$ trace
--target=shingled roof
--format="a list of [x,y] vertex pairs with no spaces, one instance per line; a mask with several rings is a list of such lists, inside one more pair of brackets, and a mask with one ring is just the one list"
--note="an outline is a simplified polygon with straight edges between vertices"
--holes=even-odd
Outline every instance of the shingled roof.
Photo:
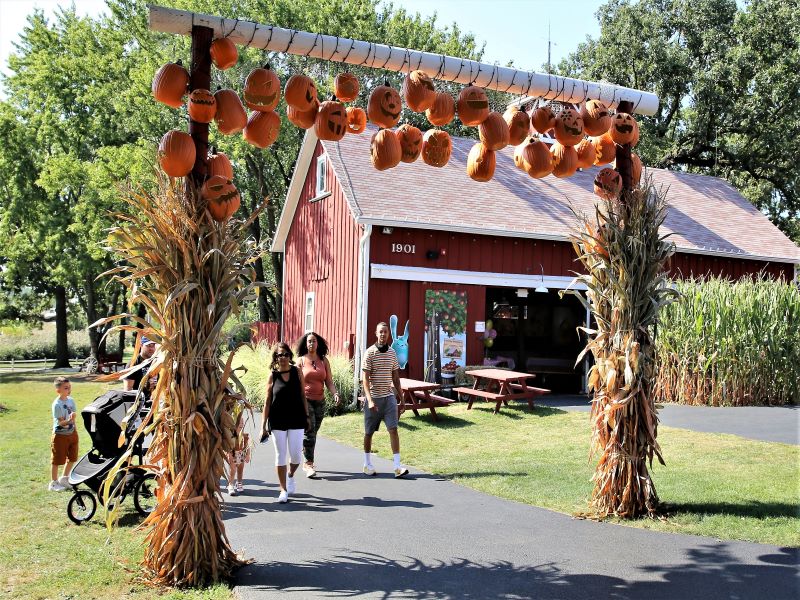
[[[473,182],[466,174],[467,155],[476,140],[453,137],[453,151],[449,164],[442,168],[430,167],[420,160],[381,172],[373,168],[370,159],[370,139],[375,130],[371,128],[361,135],[347,135],[339,142],[322,142],[355,219],[358,223],[469,232],[477,234],[567,240],[575,223],[574,209],[577,213],[593,211],[597,199],[592,190],[597,167],[590,168],[565,179],[549,176],[543,179],[533,179],[514,167],[512,146],[498,152],[494,178],[488,183]],[[795,263],[800,263],[800,249],[728,183],[718,178],[657,169],[648,169],[657,185],[668,187],[669,208],[663,232],[672,234],[671,239],[680,251]],[[282,221],[293,216],[292,197],[288,197]],[[304,178],[308,166],[298,161],[297,169]],[[304,145],[316,143],[315,135],[308,133]]]

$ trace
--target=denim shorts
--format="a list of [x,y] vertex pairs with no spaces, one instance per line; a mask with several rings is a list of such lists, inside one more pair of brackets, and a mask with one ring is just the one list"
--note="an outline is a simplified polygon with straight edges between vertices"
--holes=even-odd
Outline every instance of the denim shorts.
[[395,429],[398,427],[398,408],[396,399],[394,395],[390,395],[381,397],[373,397],[373,401],[377,408],[377,411],[370,410],[368,403],[365,399],[364,406],[364,426],[366,435],[370,435],[379,429],[380,421],[384,422],[388,430]]

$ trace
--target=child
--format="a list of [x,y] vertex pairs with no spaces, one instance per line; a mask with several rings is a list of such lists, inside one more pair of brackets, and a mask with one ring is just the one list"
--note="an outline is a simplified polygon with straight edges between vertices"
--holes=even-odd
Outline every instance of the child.
[[[71,382],[65,377],[59,377],[54,380],[54,385],[58,396],[52,404],[53,430],[51,445],[51,480],[48,487],[49,491],[62,491],[69,487],[68,480],[69,475],[78,457],[78,449],[79,437],[75,427],[76,405],[70,394],[71,390]],[[60,480],[58,476],[58,467],[65,464]]]
[[250,463],[250,443],[249,434],[244,432],[245,418],[244,419],[245,408],[250,408],[244,400],[237,400],[233,410],[233,416],[237,424],[237,438],[236,445],[233,451],[229,453],[229,462],[228,495],[235,496],[243,491],[243,472],[245,463]]

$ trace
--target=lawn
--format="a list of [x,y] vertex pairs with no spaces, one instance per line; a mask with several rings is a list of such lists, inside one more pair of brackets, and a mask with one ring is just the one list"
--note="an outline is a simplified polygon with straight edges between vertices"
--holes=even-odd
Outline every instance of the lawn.
[[[401,449],[404,463],[447,478],[459,484],[512,500],[571,514],[585,510],[592,487],[593,462],[588,461],[590,433],[588,414],[537,407],[533,413],[521,406],[507,407],[498,415],[492,414],[489,403],[468,411],[463,403],[438,411],[442,418],[438,423],[431,422],[426,410],[419,418],[409,413],[401,417]],[[658,438],[667,466],[653,465],[652,473],[657,492],[670,511],[665,519],[644,519],[625,523],[649,529],[800,547],[800,449],[796,446],[747,440],[731,435],[702,433],[660,426]],[[361,447],[363,417],[351,414],[326,419],[320,434],[356,447]],[[385,458],[391,458],[387,434],[377,434],[372,449]]]
[[[10,410],[0,413],[0,511],[3,517],[0,532],[0,595],[4,598],[46,599],[137,599],[163,598],[195,600],[230,600],[235,596],[224,584],[202,591],[172,592],[167,595],[136,580],[137,566],[141,558],[144,534],[136,528],[140,521],[130,499],[126,499],[120,527],[109,533],[105,528],[99,511],[89,524],[74,526],[67,518],[66,505],[70,496],[68,492],[56,493],[46,491],[49,474],[50,405],[55,396],[52,385],[55,374],[0,374],[0,403]],[[109,385],[88,381],[82,377],[69,375],[73,382],[73,396],[80,408],[108,389]],[[81,455],[91,447],[88,435],[80,423]]]

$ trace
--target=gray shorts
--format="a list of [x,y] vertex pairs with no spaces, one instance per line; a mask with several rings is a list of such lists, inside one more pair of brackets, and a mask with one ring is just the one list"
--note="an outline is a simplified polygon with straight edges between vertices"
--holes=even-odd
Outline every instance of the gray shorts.
[[372,397],[378,411],[371,411],[365,398],[364,407],[364,426],[366,435],[370,435],[379,429],[380,421],[384,422],[388,430],[395,429],[398,427],[398,407],[395,395],[391,394],[383,397]]

